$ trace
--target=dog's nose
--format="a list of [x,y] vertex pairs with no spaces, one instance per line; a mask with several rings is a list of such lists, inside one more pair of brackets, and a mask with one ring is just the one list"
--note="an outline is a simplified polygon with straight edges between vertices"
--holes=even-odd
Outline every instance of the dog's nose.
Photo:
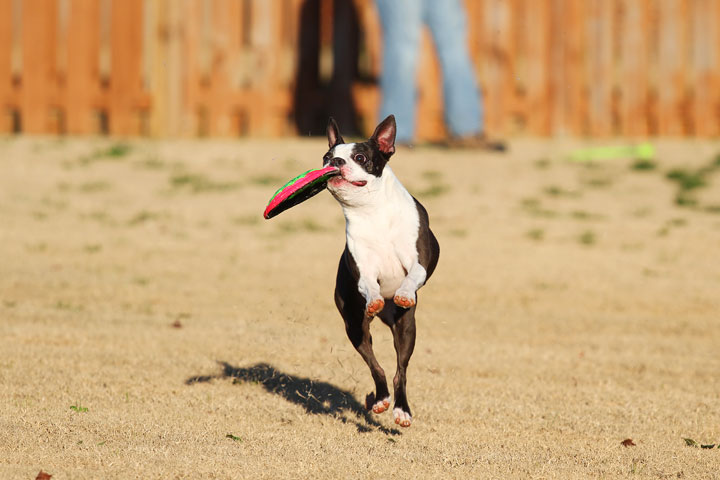
[[340,167],[346,163],[344,159],[340,157],[335,157],[330,160],[329,165],[339,168]]

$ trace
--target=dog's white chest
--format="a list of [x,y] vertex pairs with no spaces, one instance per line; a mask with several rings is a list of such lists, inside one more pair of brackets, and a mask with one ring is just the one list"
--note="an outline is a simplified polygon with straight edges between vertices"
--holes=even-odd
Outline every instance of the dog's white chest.
[[361,207],[348,207],[344,208],[347,223],[346,230],[348,248],[356,263],[362,277],[376,279],[380,286],[380,294],[386,298],[391,298],[400,286],[408,271],[418,258],[417,243],[419,224],[419,216],[414,200],[394,176],[390,170],[383,174],[388,175],[386,188],[379,192],[376,200]]

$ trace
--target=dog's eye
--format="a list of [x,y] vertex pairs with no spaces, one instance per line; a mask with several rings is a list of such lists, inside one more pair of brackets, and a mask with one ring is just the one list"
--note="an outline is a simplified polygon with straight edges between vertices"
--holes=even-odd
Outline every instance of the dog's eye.
[[356,162],[362,164],[366,162],[366,157],[362,154],[356,154],[355,159]]

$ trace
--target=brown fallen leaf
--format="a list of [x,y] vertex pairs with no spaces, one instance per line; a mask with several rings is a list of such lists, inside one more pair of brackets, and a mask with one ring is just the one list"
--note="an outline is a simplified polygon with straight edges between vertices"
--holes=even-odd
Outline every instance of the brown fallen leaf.
[[36,479],[34,480],[50,480],[52,476],[52,475],[45,472],[41,470],[36,477]]
[[635,446],[636,446],[632,439],[628,438],[621,442],[622,445],[626,447]]
[[179,319],[177,320],[170,325],[174,328],[182,328],[183,326]]

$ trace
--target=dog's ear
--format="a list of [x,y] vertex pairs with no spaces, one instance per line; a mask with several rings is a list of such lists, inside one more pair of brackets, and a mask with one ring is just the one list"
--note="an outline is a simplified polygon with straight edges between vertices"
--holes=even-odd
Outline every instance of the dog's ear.
[[327,127],[327,133],[329,148],[333,148],[335,146],[339,144],[345,143],[340,133],[338,126],[333,117],[330,117]]
[[377,143],[380,151],[384,153],[389,158],[395,151],[396,124],[394,115],[390,115],[380,123],[376,128],[371,138],[373,140]]

